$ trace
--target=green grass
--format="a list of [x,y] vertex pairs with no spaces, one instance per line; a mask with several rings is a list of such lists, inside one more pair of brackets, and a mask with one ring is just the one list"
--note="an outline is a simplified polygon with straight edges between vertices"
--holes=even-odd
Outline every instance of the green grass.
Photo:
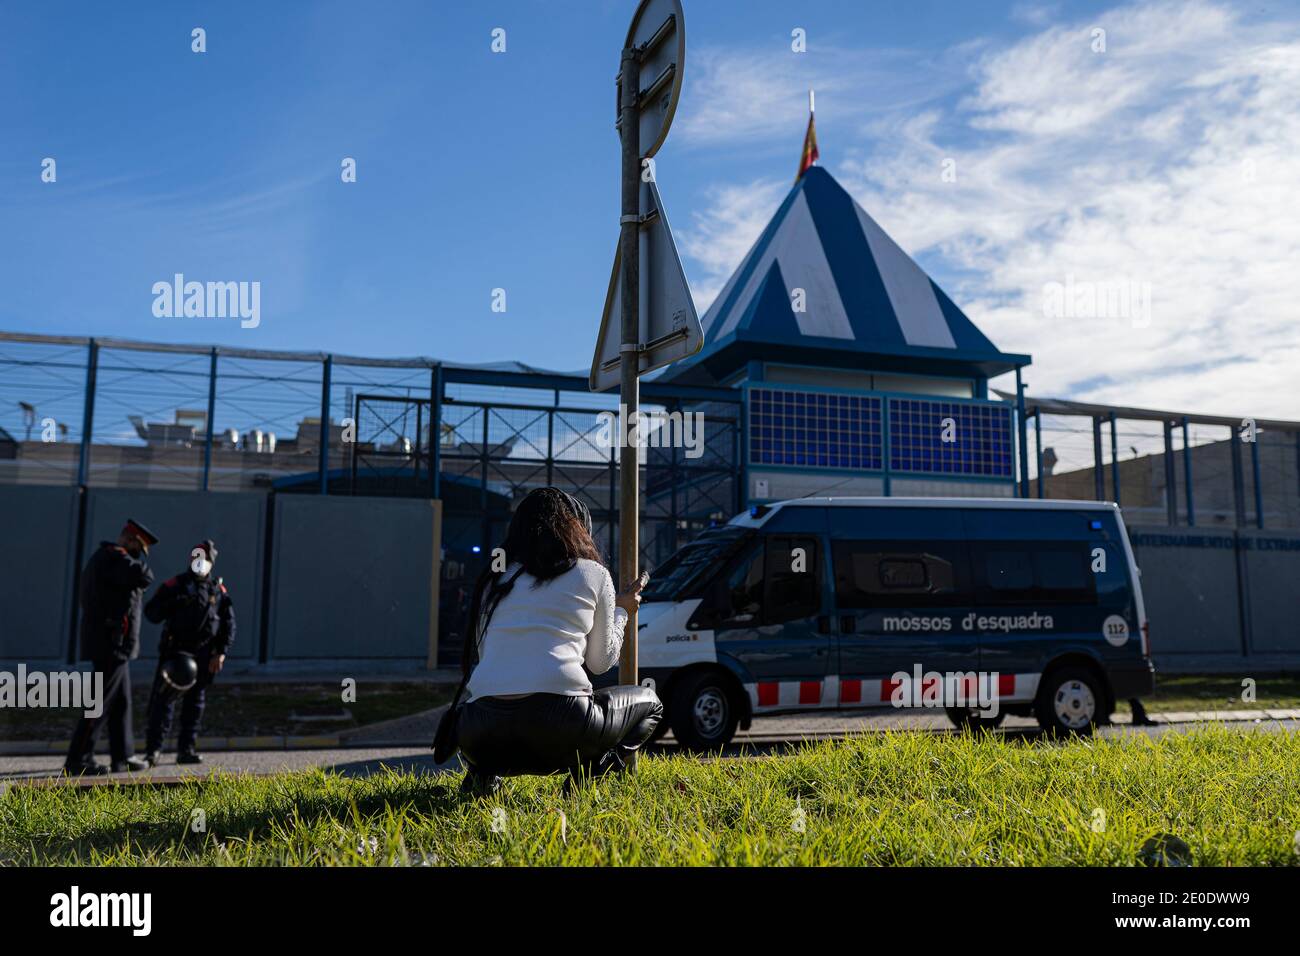
[[[318,771],[259,778],[226,777],[178,788],[118,787],[89,790],[13,788],[0,798],[0,863],[90,864],[515,865],[1135,865],[1144,840],[1165,831],[1188,842],[1195,865],[1295,865],[1300,815],[1300,735],[1213,728],[1194,733],[1052,744],[1009,742],[992,735],[869,734],[767,758],[713,760],[674,756],[643,758],[636,776],[597,782],[565,799],[559,778],[511,778],[502,794],[481,802],[457,796],[458,775],[439,778],[393,772],[354,779]],[[207,832],[189,831],[194,808],[206,812]]]
[[[1149,713],[1185,711],[1232,711],[1300,708],[1300,675],[1164,675],[1157,673],[1155,693],[1143,699],[1143,704]],[[1251,676],[1256,680],[1254,701],[1242,701],[1242,677]],[[1124,713],[1130,712],[1126,701],[1120,701],[1117,710]]]

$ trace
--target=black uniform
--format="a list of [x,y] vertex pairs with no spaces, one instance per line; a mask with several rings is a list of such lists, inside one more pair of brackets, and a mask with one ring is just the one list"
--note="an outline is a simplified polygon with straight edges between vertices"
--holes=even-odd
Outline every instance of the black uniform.
[[131,726],[131,691],[128,661],[138,656],[142,593],[153,581],[153,574],[143,560],[132,556],[119,545],[105,540],[92,556],[82,573],[81,586],[80,657],[92,662],[94,670],[104,674],[104,699],[100,718],[82,718],[73,735],[67,758],[67,768],[75,770],[92,762],[95,743],[103,723],[108,723],[111,758],[117,764],[133,756],[133,738]]
[[220,578],[201,577],[188,570],[162,584],[146,605],[144,613],[151,622],[163,624],[158,670],[155,675],[151,698],[147,737],[147,752],[160,752],[172,722],[175,700],[162,691],[162,665],[170,656],[180,652],[192,654],[198,666],[198,680],[182,697],[178,750],[181,754],[194,752],[205,703],[206,690],[213,678],[209,669],[211,660],[228,652],[234,641],[236,628],[232,602]]

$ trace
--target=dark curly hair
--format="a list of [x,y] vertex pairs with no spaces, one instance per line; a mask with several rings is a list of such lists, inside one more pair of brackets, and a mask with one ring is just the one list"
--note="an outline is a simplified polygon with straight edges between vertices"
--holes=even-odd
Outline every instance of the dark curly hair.
[[520,501],[512,516],[502,546],[508,566],[521,566],[501,571],[493,570],[493,560],[481,572],[474,586],[462,653],[462,671],[467,677],[477,659],[478,642],[499,602],[511,591],[519,574],[526,572],[535,578],[534,588],[572,569],[580,558],[604,563],[589,532],[576,500],[558,488],[548,486],[534,489]]

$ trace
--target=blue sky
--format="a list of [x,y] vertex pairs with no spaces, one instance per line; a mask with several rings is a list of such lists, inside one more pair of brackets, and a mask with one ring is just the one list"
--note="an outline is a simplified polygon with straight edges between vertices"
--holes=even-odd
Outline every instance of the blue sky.
[[[541,366],[575,370],[589,364],[616,236],[618,155],[612,85],[632,1],[486,2],[6,4],[0,15],[0,175],[0,329],[389,356],[426,355],[467,362],[517,359]],[[658,178],[702,313],[790,185],[799,158],[809,85],[817,87],[821,161],[1006,351],[1033,353],[1039,392],[1136,404],[1300,418],[1294,380],[1300,353],[1294,318],[1299,129],[1293,102],[1300,50],[1294,4],[1021,3],[686,0],[688,55],[683,103],[658,163]],[[1083,327],[1048,322],[1038,305],[1045,282],[1141,281],[1152,285],[1152,322]],[[260,281],[262,322],[252,330],[234,320],[154,317],[151,285],[179,271],[191,279]],[[358,182],[340,182],[342,158],[356,158]],[[57,183],[40,182],[42,158],[57,160]],[[207,30],[207,53],[191,52],[193,27]],[[491,53],[491,30],[506,29],[506,53]],[[1103,54],[1087,46],[1097,25],[1108,31]],[[806,30],[808,52],[791,52],[793,29]],[[506,289],[507,312],[491,311],[492,289]],[[939,178],[943,160],[955,161],[956,183]]]

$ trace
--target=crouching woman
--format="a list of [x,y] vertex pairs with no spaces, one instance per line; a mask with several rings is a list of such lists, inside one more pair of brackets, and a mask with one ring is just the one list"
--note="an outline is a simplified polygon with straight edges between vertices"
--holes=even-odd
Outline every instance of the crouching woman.
[[622,685],[594,691],[586,671],[600,675],[618,663],[628,614],[639,602],[640,584],[617,596],[609,571],[602,565],[591,535],[590,514],[580,501],[557,488],[547,487],[534,490],[517,505],[504,540],[505,570],[493,571],[491,565],[480,575],[473,592],[462,664],[467,680],[468,697],[457,722],[457,742],[468,771],[461,790],[480,795],[496,791],[503,776],[568,772],[572,781],[625,770],[629,756],[651,738],[664,713],[662,705],[652,688]]

